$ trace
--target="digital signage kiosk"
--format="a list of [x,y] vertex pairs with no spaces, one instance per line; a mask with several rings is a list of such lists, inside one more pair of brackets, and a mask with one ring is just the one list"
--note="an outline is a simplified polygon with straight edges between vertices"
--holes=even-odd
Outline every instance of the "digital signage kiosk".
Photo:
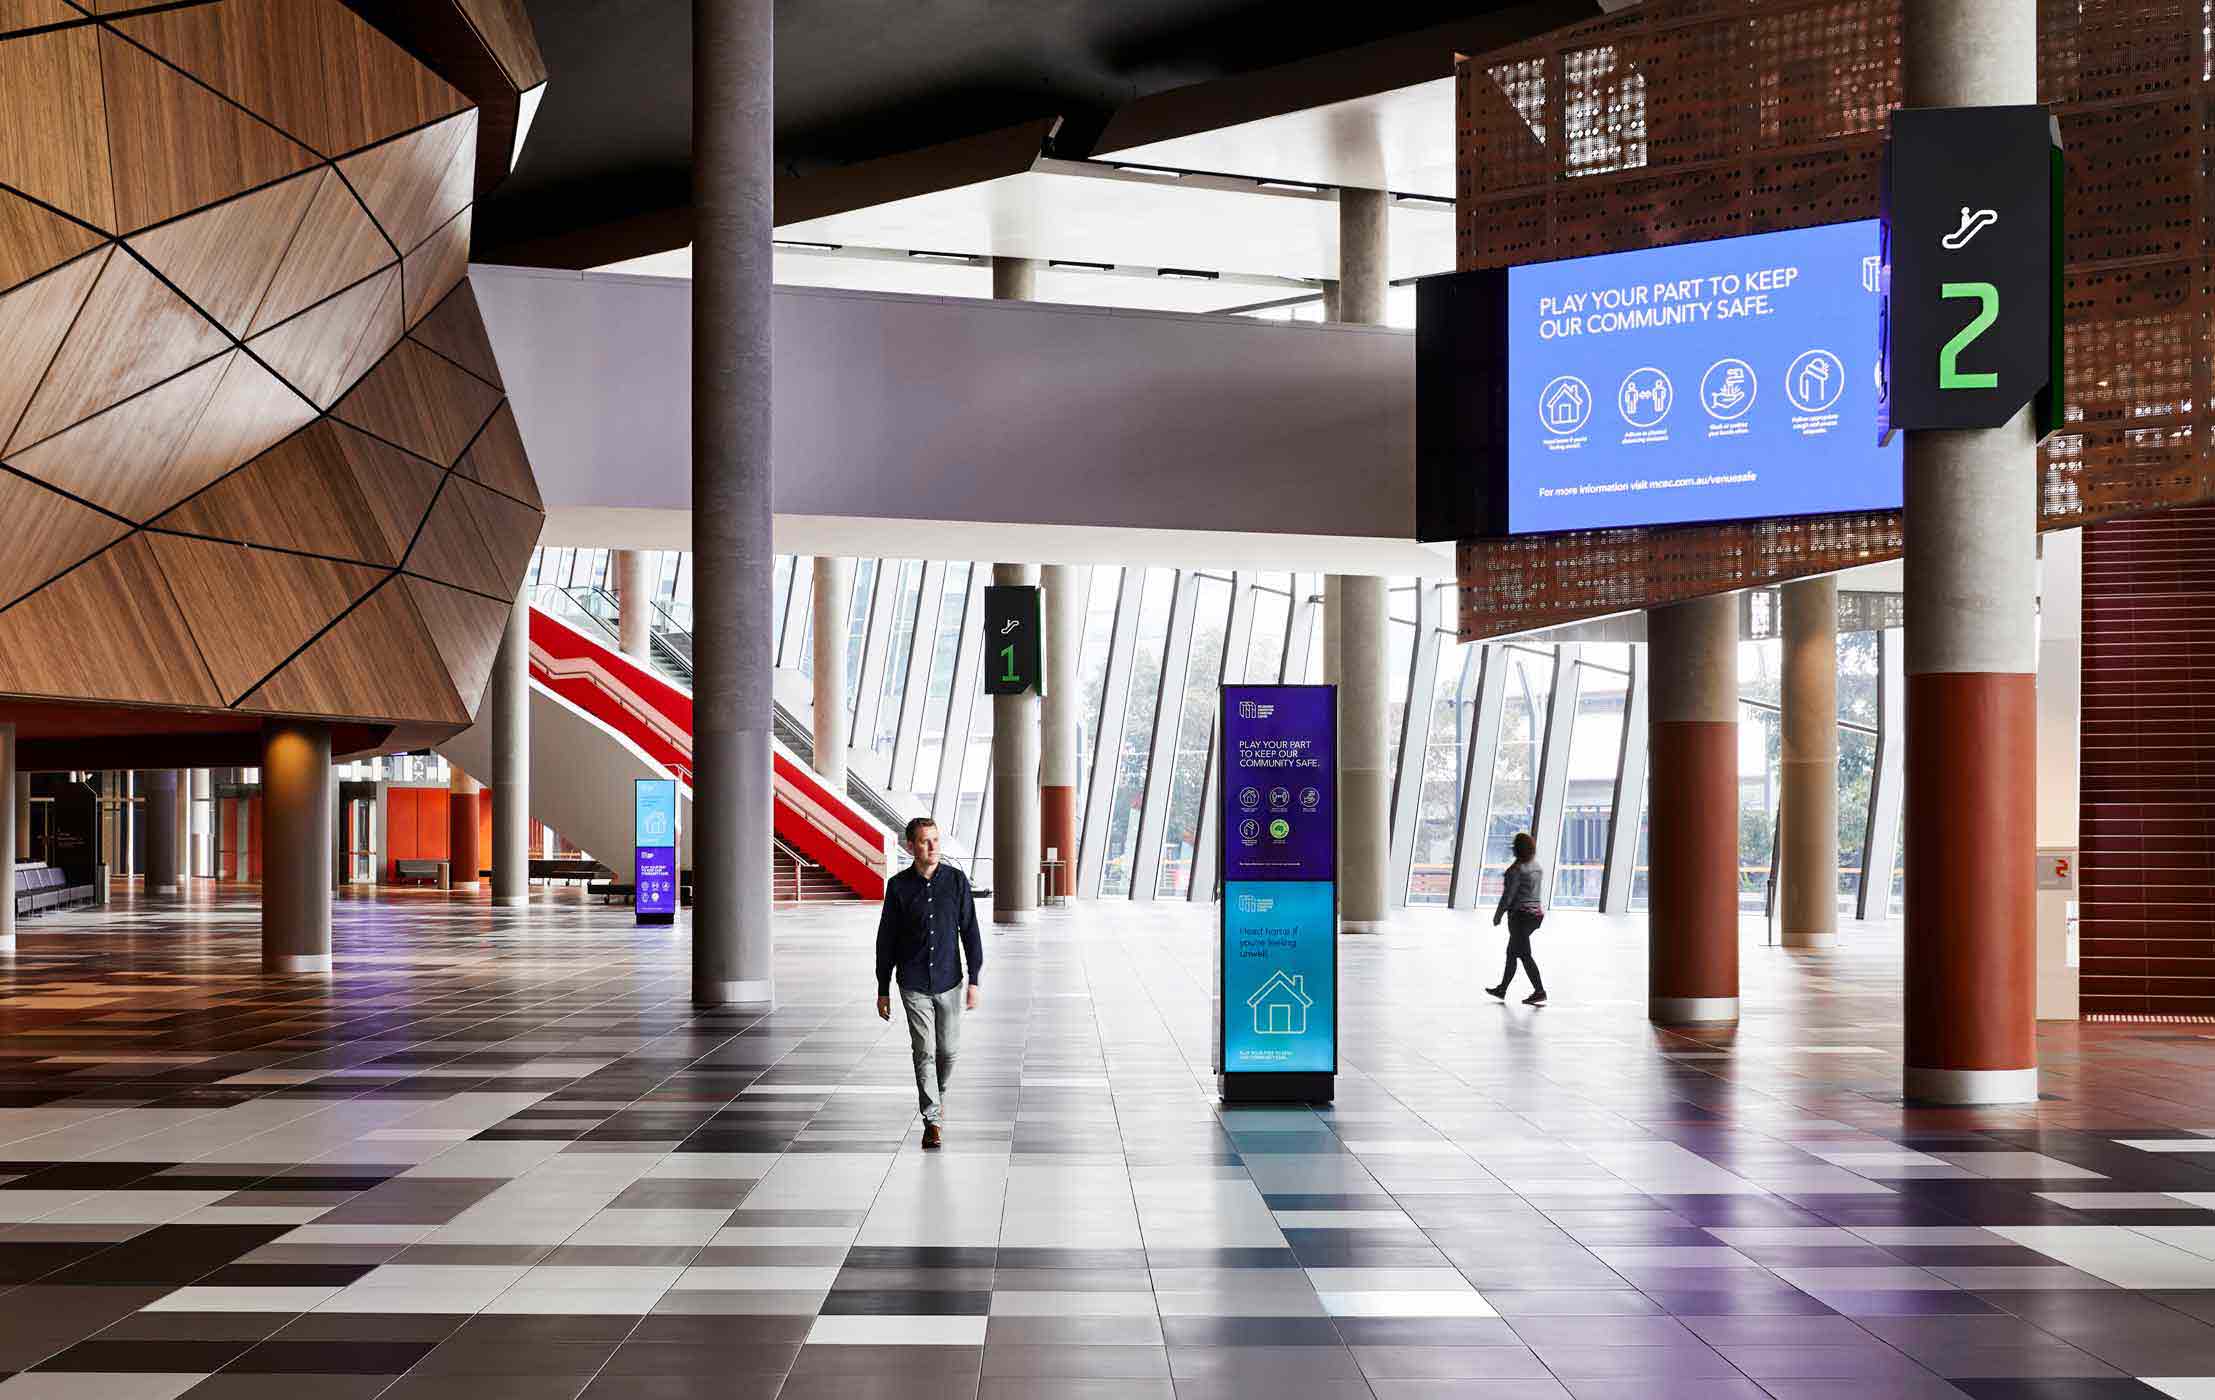
[[1228,685],[1221,692],[1219,789],[1222,891],[1217,968],[1217,1071],[1225,1102],[1328,1102],[1333,1096],[1337,1059],[1337,895],[1336,687],[1325,685]]

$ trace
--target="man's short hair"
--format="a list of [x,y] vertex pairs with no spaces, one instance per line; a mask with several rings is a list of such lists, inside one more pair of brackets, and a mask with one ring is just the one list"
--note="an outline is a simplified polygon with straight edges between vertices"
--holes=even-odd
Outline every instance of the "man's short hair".
[[935,827],[939,824],[929,815],[910,817],[905,826],[903,839],[906,844],[912,845],[916,839],[919,830],[925,827]]

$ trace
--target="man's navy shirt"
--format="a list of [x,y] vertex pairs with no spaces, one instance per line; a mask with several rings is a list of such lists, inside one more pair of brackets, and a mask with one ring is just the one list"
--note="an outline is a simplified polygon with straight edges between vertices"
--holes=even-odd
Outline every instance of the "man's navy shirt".
[[981,935],[971,883],[961,870],[941,861],[928,881],[911,866],[888,880],[877,940],[876,975],[879,996],[889,995],[890,980],[896,970],[901,989],[938,995],[963,983],[962,954],[966,953],[968,982],[976,984],[983,960]]

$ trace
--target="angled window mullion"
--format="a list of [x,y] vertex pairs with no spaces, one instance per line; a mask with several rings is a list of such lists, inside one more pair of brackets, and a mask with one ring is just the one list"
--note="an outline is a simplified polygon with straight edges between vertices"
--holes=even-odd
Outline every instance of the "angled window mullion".
[[1120,745],[1119,736],[1125,720],[1146,571],[1143,567],[1129,567],[1119,572],[1117,601],[1109,645],[1109,656],[1102,684],[1102,699],[1080,834],[1078,896],[1097,897],[1101,890],[1110,825],[1110,806]]
[[1313,635],[1321,620],[1321,604],[1303,586],[1301,574],[1292,575],[1292,599],[1289,611],[1284,652],[1279,667],[1279,676],[1283,684],[1301,684],[1322,679],[1307,675],[1309,658],[1313,649]]
[[942,605],[947,566],[944,561],[925,561],[918,598],[914,631],[907,661],[908,667],[892,754],[890,787],[899,793],[912,793],[927,697],[929,672],[936,647],[936,628]]
[[1221,782],[1219,722],[1222,686],[1245,683],[1257,599],[1253,573],[1234,575],[1232,602],[1215,700],[1208,712],[1209,735],[1191,879],[1186,893],[1189,900],[1208,903],[1215,898],[1218,873],[1217,845],[1220,828],[1220,804],[1216,793]]
[[1388,901],[1391,907],[1405,907],[1413,851],[1419,819],[1419,809],[1430,724],[1435,713],[1435,685],[1443,645],[1438,625],[1438,590],[1425,581],[1417,588],[1416,643],[1412,650],[1410,681],[1402,716],[1391,810]]
[[1871,789],[1856,918],[1868,922],[1884,922],[1890,919],[1893,870],[1898,857],[1904,802],[1905,694],[1903,633],[1895,628],[1879,634],[1879,714],[1876,758],[1871,777]]
[[1611,811],[1606,863],[1602,878],[1601,911],[1608,914],[1629,913],[1635,878],[1647,774],[1648,747],[1649,649],[1642,644],[1630,647],[1631,669],[1625,695],[1625,715],[1616,776],[1611,795]]
[[1578,664],[1579,643],[1561,643],[1555,648],[1554,677],[1550,690],[1540,742],[1530,830],[1550,882],[1558,876],[1559,835],[1566,801],[1570,747],[1581,686]]
[[1509,658],[1503,645],[1483,644],[1476,704],[1472,715],[1461,810],[1458,815],[1450,906],[1464,910],[1476,907],[1487,845],[1486,835],[1492,803]]
[[963,604],[945,738],[935,788],[935,807],[950,811],[958,808],[962,776],[981,688],[983,589],[990,576],[990,564],[978,564],[971,567],[969,588]]
[[1196,572],[1179,570],[1175,576],[1167,636],[1165,640],[1159,692],[1155,705],[1146,772],[1143,778],[1140,817],[1132,859],[1131,899],[1153,900],[1158,876],[1159,857],[1167,802],[1172,788],[1178,725],[1181,718],[1200,580]]

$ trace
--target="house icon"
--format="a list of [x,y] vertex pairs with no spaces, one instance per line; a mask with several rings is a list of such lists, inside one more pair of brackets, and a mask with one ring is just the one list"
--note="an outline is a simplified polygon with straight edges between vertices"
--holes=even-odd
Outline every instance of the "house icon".
[[1587,415],[1586,388],[1581,382],[1573,379],[1566,379],[1557,383],[1543,401],[1542,408],[1546,423],[1557,430],[1572,431],[1582,423]]
[[1290,975],[1279,969],[1246,1000],[1254,1015],[1254,1032],[1258,1035],[1305,1035],[1307,1012],[1314,1002],[1303,991],[1304,977]]

